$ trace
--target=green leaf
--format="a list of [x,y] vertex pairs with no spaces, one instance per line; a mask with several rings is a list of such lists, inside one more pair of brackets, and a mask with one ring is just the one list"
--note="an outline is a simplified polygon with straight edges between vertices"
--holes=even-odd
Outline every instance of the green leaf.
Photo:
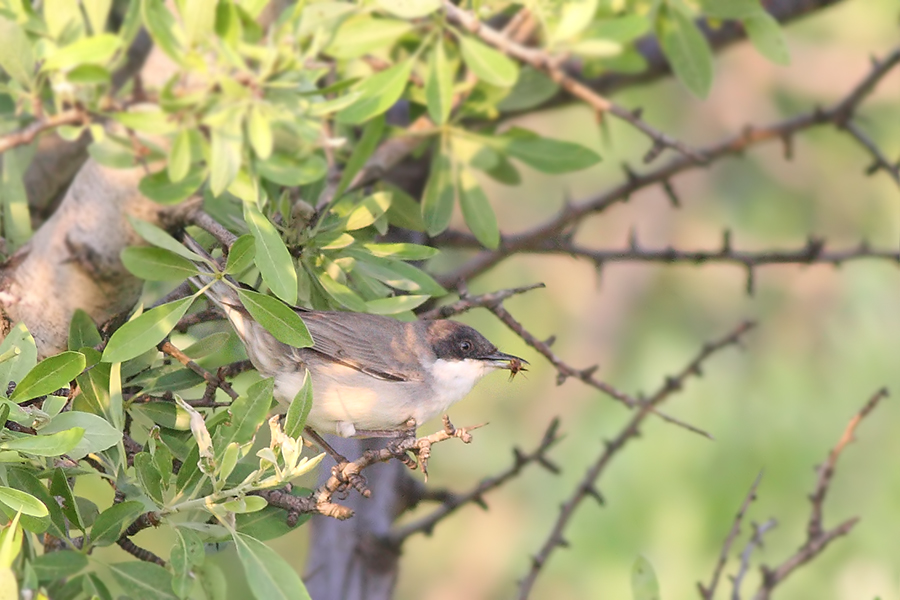
[[137,404],[130,410],[135,410],[143,414],[152,421],[164,427],[178,431],[185,431],[189,430],[189,415],[184,410],[170,402],[150,402],[145,404]]
[[357,174],[363,167],[377,147],[382,135],[385,123],[385,117],[380,115],[367,123],[359,140],[345,165],[333,198],[339,198],[350,185]]
[[389,208],[391,201],[391,197],[389,193],[381,191],[374,194],[363,199],[350,213],[347,218],[346,231],[354,231],[371,225],[384,215]]
[[308,371],[306,371],[303,384],[288,408],[284,425],[284,433],[288,436],[295,439],[302,434],[307,418],[312,406],[313,400],[313,394],[311,378]]
[[70,382],[85,369],[85,356],[79,352],[67,351],[43,360],[28,373],[19,383],[9,399],[15,402],[20,402],[51,393],[63,387],[68,387]]
[[83,38],[73,43],[57,49],[48,56],[42,66],[41,71],[67,70],[83,64],[106,64],[122,46],[122,40],[116,35],[105,33],[99,35]]
[[706,98],[712,85],[713,71],[712,54],[705,37],[698,29],[691,17],[680,10],[663,5],[658,12],[656,27],[661,46],[676,76],[692,93],[701,98]]
[[198,270],[192,262],[163,248],[154,247],[132,246],[122,250],[120,257],[126,269],[139,278],[151,281],[181,280],[197,274]]
[[450,158],[442,151],[435,149],[428,181],[424,190],[421,211],[428,235],[434,236],[444,231],[449,225],[456,198],[456,190],[453,184],[452,163]]
[[241,273],[250,267],[253,263],[255,256],[255,241],[252,235],[246,234],[241,236],[233,243],[228,252],[226,267],[225,272],[231,274],[237,274]]
[[554,41],[567,40],[577,37],[592,21],[596,13],[598,4],[597,0],[570,0],[561,4],[560,11],[560,17],[558,22],[552,33],[551,39]]
[[[191,146],[190,133],[187,129],[183,129],[175,138],[170,151],[167,164],[168,182],[175,183],[181,182],[188,175],[191,165]],[[141,191],[146,195],[146,192]]]
[[87,16],[93,33],[96,34],[103,32],[105,28],[112,3],[112,0],[82,0],[82,5]]
[[143,503],[136,501],[126,501],[113,505],[99,514],[90,530],[90,537],[91,545],[95,547],[111,545],[117,541],[128,527],[145,511]]
[[460,49],[463,60],[469,69],[482,81],[500,87],[511,87],[515,84],[518,77],[518,68],[515,62],[502,53],[470,36],[462,36],[460,40]]
[[575,143],[530,135],[513,135],[506,144],[505,149],[509,155],[522,161],[538,171],[551,174],[561,174],[584,169],[597,164],[600,160],[600,156],[590,149]]
[[[195,574],[199,579],[206,600],[228,600],[227,578],[221,568],[212,562],[205,562],[202,566],[195,569]],[[244,515],[237,515],[237,521]],[[282,515],[285,513],[281,511]]]
[[500,111],[523,111],[539,106],[556,95],[560,86],[542,72],[526,64],[521,70],[518,79],[509,94],[500,101],[497,107]]
[[717,19],[743,19],[765,12],[759,0],[701,0],[700,4],[703,12],[706,16]]
[[226,332],[215,332],[201,339],[183,350],[185,354],[195,360],[205,357],[221,350],[224,344],[231,335]]
[[41,434],[61,432],[76,427],[84,430],[84,435],[76,446],[68,452],[69,456],[76,461],[89,454],[105,450],[117,444],[122,438],[122,432],[112,426],[104,419],[91,413],[76,411],[67,411],[56,416],[46,425],[39,430]]
[[[55,498],[51,495],[44,483],[35,476],[33,472],[19,467],[7,467],[7,484],[11,487],[25,492],[40,500],[49,512],[49,517],[34,517],[27,515],[22,515],[21,519],[22,527],[37,534],[48,530],[51,535],[61,538],[67,535],[68,530],[65,517]],[[16,514],[0,503],[0,508],[11,518]]]
[[175,62],[181,64],[186,54],[175,32],[183,31],[165,5],[164,0],[141,0],[141,14],[143,22],[156,45]]
[[315,274],[328,295],[332,297],[336,302],[350,310],[356,312],[365,312],[366,308],[366,304],[355,292],[345,285],[335,280],[326,272],[319,272]]
[[413,60],[409,59],[365,79],[356,89],[361,93],[360,98],[351,105],[339,112],[337,116],[338,121],[351,124],[361,123],[385,112],[398,101],[402,94],[410,77],[413,64]]
[[427,295],[402,295],[398,296],[390,297],[371,300],[366,302],[367,312],[372,314],[387,315],[394,315],[405,311],[412,310],[431,298]]
[[140,192],[148,198],[159,204],[166,205],[178,204],[196,193],[205,180],[207,175],[205,169],[197,169],[188,173],[177,181],[170,179],[169,171],[164,170],[142,177],[138,187]]
[[80,508],[67,479],[65,471],[58,466],[53,473],[50,484],[50,492],[58,502],[60,508],[73,527],[83,530],[86,526],[85,521]]
[[[23,323],[18,323],[12,329],[0,345],[0,355],[11,351],[18,353],[16,357],[0,362],[0,386],[5,386],[11,381],[20,381],[36,364],[37,351],[34,340]],[[0,387],[0,392],[5,393],[5,388]]]
[[190,0],[183,3],[181,12],[183,20],[185,26],[186,36],[188,44],[193,45],[207,40],[213,32],[216,14],[217,0]]
[[470,170],[466,168],[461,168],[459,174],[460,203],[463,215],[467,225],[479,242],[489,249],[496,249],[499,244],[500,234],[496,217],[487,197]]
[[233,533],[239,560],[244,567],[250,589],[258,600],[312,600],[301,579],[282,557],[263,543],[247,535],[237,532]]
[[73,576],[88,566],[88,557],[80,552],[71,550],[58,550],[35,557],[31,563],[39,582],[48,583]]
[[147,452],[140,452],[134,456],[134,466],[142,491],[158,506],[164,506],[164,501],[162,481],[162,477],[160,473],[157,469],[152,456]]
[[188,249],[162,229],[148,222],[129,216],[128,218],[129,222],[135,231],[150,244],[166,249],[192,261],[203,262],[204,259],[199,255]]
[[7,239],[9,245],[8,252],[17,249],[26,243],[32,237],[32,232],[27,193],[23,181],[36,149],[36,144],[7,150],[3,155],[3,161],[0,167],[0,188],[3,192],[0,196],[2,204],[3,232]]
[[402,261],[375,257],[348,249],[348,255],[354,256],[358,261],[355,268],[395,289],[434,296],[443,296],[447,291],[425,272],[410,264]]
[[91,317],[82,309],[76,309],[72,317],[70,324],[68,339],[68,346],[69,350],[78,350],[85,347],[92,348],[101,343],[102,339],[96,326]]
[[108,565],[110,570],[117,581],[128,593],[128,597],[134,600],[179,600],[172,592],[172,577],[166,569],[154,563],[139,561],[132,561]]
[[437,249],[432,247],[409,243],[370,243],[363,246],[375,256],[392,258],[400,260],[414,261],[425,260],[433,257],[441,252]]
[[325,53],[336,58],[356,58],[378,48],[387,48],[393,45],[397,38],[412,29],[412,24],[394,19],[375,18],[364,14],[346,20],[338,27],[330,44],[324,49]]
[[219,197],[232,182],[240,169],[242,160],[243,136],[239,119],[236,123],[231,119],[221,126],[212,129],[210,137],[210,190],[214,196]]
[[278,299],[256,292],[239,288],[238,293],[242,303],[253,318],[277,339],[287,345],[299,348],[309,347],[313,345],[313,341],[306,326],[299,315],[291,308]]
[[406,192],[398,187],[386,182],[382,182],[382,187],[391,192],[392,198],[391,206],[386,214],[389,224],[399,227],[416,231],[425,232],[425,227],[420,204]]
[[272,152],[273,146],[273,134],[269,121],[263,113],[261,109],[258,105],[254,104],[250,109],[247,121],[247,132],[250,143],[255,153],[260,159],[265,160],[269,158]]
[[256,383],[249,388],[246,393],[233,402],[230,408],[231,417],[229,425],[222,425],[216,428],[213,445],[216,458],[218,461],[224,453],[227,446],[233,442],[242,445],[252,440],[258,427],[262,424],[268,414],[272,402],[274,383],[273,378],[267,378]]
[[0,442],[0,449],[7,450],[13,450],[23,453],[38,456],[59,456],[67,453],[78,445],[84,433],[83,428],[74,428],[67,431],[63,431],[50,435],[31,435]]
[[645,557],[639,556],[634,563],[632,569],[631,583],[634,600],[660,600],[660,591],[658,581],[652,565]]
[[744,27],[750,39],[757,51],[773,63],[786,66],[790,64],[790,56],[783,33],[777,20],[766,12],[761,10],[756,14],[743,20]]
[[114,363],[127,361],[151,349],[161,342],[171,331],[188,310],[195,297],[191,296],[155,307],[126,323],[112,335],[102,357],[103,362]]
[[297,277],[292,258],[274,225],[251,203],[244,203],[244,218],[256,243],[256,255],[255,260],[264,281],[275,295],[291,306],[297,303]]
[[256,162],[256,168],[261,176],[282,186],[295,187],[312,183],[321,179],[326,175],[328,167],[324,158],[318,154],[314,154],[300,158],[281,153],[274,153],[266,160]]
[[33,496],[20,490],[4,486],[0,486],[0,501],[14,511],[36,517],[44,517],[49,515],[47,507],[39,500]]
[[268,504],[264,498],[257,496],[246,496],[222,503],[222,507],[227,511],[239,514],[253,513],[264,509]]
[[0,15],[0,38],[3,42],[0,46],[0,68],[10,75],[10,77],[18,82],[26,89],[31,89],[34,71],[34,58],[32,50],[32,45],[24,31],[15,21]]
[[436,11],[440,6],[440,0],[376,0],[376,4],[381,8],[386,11],[406,19],[414,19],[423,17]]
[[175,528],[177,538],[170,554],[170,562],[173,573],[173,578],[172,582],[173,590],[179,598],[185,598],[189,595],[194,582],[191,572],[194,566],[203,564],[205,558],[203,544],[198,535],[194,532],[183,527]]
[[455,71],[451,66],[447,59],[442,41],[438,40],[432,52],[428,75],[425,84],[425,91],[429,116],[436,124],[441,125],[447,122],[452,106]]

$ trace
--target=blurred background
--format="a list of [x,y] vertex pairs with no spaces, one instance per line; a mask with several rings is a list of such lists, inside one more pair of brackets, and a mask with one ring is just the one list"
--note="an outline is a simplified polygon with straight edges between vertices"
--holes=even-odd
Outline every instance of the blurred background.
[[[507,308],[539,338],[556,335],[555,351],[575,368],[599,364],[598,377],[632,394],[651,393],[695,355],[704,342],[721,337],[747,317],[760,322],[742,351],[730,348],[707,361],[703,375],[666,403],[664,410],[713,434],[715,442],[652,418],[598,483],[607,505],[584,501],[566,532],[570,548],[555,550],[538,581],[533,598],[631,598],[630,569],[643,554],[656,569],[664,600],[698,598],[696,581],[708,582],[723,541],[754,478],[763,470],[762,481],[732,554],[745,547],[752,521],[779,520],[753,561],[776,566],[804,542],[816,466],[838,440],[852,414],[882,385],[900,395],[900,272],[896,264],[871,259],[834,267],[768,266],[756,270],[755,294],[746,295],[746,272],[735,266],[617,264],[598,274],[590,263],[565,256],[517,256],[470,284],[472,294],[544,281],[547,287],[507,301]],[[490,376],[450,413],[457,426],[488,421],[470,446],[448,443],[435,448],[428,487],[464,491],[511,464],[513,447],[535,448],[550,419],[559,415],[565,437],[550,454],[563,470],[557,477],[536,466],[486,498],[490,511],[467,505],[428,536],[407,541],[396,597],[403,600],[509,599],[575,485],[630,414],[620,405],[576,380],[557,387],[555,370],[485,310],[462,316],[503,349],[532,361],[531,371],[509,383],[503,373]],[[727,228],[737,249],[801,248],[809,234],[826,239],[830,249],[847,248],[866,240],[879,247],[898,246],[898,189],[885,174],[864,175],[870,159],[848,136],[826,126],[797,137],[791,162],[776,142],[673,179],[683,206],[675,210],[657,187],[584,222],[575,239],[591,248],[625,248],[631,229],[647,248],[717,249]],[[898,39],[898,6],[894,0],[855,0],[820,12],[785,29],[793,64],[778,68],[743,43],[717,56],[715,85],[707,101],[696,101],[674,80],[634,89],[615,97],[624,106],[643,106],[646,120],[695,147],[718,140],[752,123],[762,124],[839,100]],[[826,528],[858,514],[860,524],[778,589],[780,599],[900,600],[900,405],[890,398],[858,429],[858,440],[843,453],[825,507]],[[505,233],[515,233],[555,215],[565,198],[582,201],[622,180],[622,162],[638,166],[647,141],[613,120],[599,126],[588,109],[574,108],[542,113],[519,123],[546,135],[576,141],[598,150],[605,160],[597,167],[565,178],[527,172],[522,185],[510,189],[483,180]],[[896,69],[862,107],[862,124],[892,160],[900,154],[900,73]],[[303,528],[270,544],[303,572],[309,528]],[[214,557],[226,573],[234,572],[230,597],[245,597],[235,553],[227,549]],[[464,255],[442,257],[430,266],[438,273],[465,259]],[[754,568],[743,589],[749,597],[760,577]],[[730,580],[721,580],[718,597],[730,595]],[[734,574],[738,561],[730,561],[725,573]]]

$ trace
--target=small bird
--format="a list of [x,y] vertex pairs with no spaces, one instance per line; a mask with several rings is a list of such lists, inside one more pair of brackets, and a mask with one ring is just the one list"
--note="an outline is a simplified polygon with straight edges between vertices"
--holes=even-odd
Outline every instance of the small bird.
[[[484,375],[495,369],[509,369],[513,374],[524,369],[523,359],[502,352],[471,326],[448,320],[426,320],[403,322],[384,316],[361,313],[313,310],[294,307],[308,328],[314,343],[313,347],[297,348],[280,342],[250,316],[229,284],[218,280],[205,293],[225,314],[243,343],[254,366],[265,377],[274,377],[274,398],[287,406],[302,388],[307,369],[312,379],[313,401],[306,424],[319,433],[336,434],[343,437],[398,437],[407,434],[417,426],[445,412],[450,406],[463,398]],[[212,278],[202,276],[193,279],[195,284],[205,285]],[[196,241],[189,246],[198,252]]]

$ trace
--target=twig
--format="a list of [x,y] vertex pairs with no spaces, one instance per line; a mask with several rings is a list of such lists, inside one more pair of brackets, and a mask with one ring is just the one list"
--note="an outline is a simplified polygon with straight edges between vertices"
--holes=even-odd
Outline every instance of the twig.
[[419,463],[426,472],[427,463],[431,446],[437,443],[457,438],[468,444],[472,439],[470,431],[480,426],[464,428],[455,428],[445,414],[444,419],[444,429],[428,436],[417,438],[404,438],[391,443],[387,448],[366,451],[360,458],[350,462],[344,462],[334,467],[330,478],[309,496],[297,497],[283,490],[266,490],[253,493],[266,499],[269,504],[286,510],[288,514],[288,524],[295,523],[300,514],[320,514],[341,520],[349,519],[354,514],[352,510],[332,501],[335,495],[348,491],[351,487],[356,489],[364,496],[368,497],[370,493],[361,474],[364,469],[376,463],[397,459],[415,469],[416,462],[410,462],[406,453],[411,452],[416,453]]
[[477,503],[486,507],[483,498],[484,494],[497,488],[518,475],[528,464],[537,463],[554,473],[558,473],[559,469],[547,458],[546,453],[560,438],[558,431],[559,419],[553,418],[536,449],[529,453],[523,453],[517,448],[513,450],[514,459],[512,465],[498,474],[483,480],[471,490],[462,494],[449,494],[442,500],[442,504],[430,514],[395,529],[386,536],[385,542],[391,547],[399,548],[406,539],[417,533],[431,534],[437,524],[461,507],[469,503]]
[[762,582],[753,599],[758,600],[767,600],[771,595],[772,591],[794,571],[820,554],[833,540],[850,532],[859,520],[859,516],[851,518],[829,530],[824,529],[822,522],[823,504],[833,477],[836,463],[844,448],[855,439],[855,431],[862,420],[875,409],[880,402],[888,396],[888,391],[884,387],[872,395],[860,411],[850,420],[837,444],[833,447],[825,461],[818,469],[818,477],[814,491],[810,497],[812,505],[811,513],[807,528],[807,538],[803,545],[791,556],[774,569],[765,566],[761,566]]
[[[532,334],[520,323],[501,305],[492,305],[487,307],[506,325],[530,346],[539,352],[556,368],[558,373],[557,382],[559,386],[569,377],[577,378],[584,383],[599,390],[607,395],[631,408],[641,406],[641,400],[630,395],[601,380],[595,376],[598,366],[594,366],[579,370],[571,366],[558,357],[552,350],[549,343],[538,339]],[[663,420],[713,440],[712,435],[705,431],[656,409],[652,407],[651,412]]]
[[203,378],[214,391],[216,388],[221,389],[233,400],[237,399],[239,395],[228,382],[218,375],[212,373],[200,366],[167,340],[159,343],[159,349],[166,354],[176,359],[184,366]]
[[740,532],[740,526],[744,516],[749,506],[756,498],[756,491],[761,480],[762,475],[762,471],[760,471],[750,488],[735,518],[731,528],[724,542],[715,568],[708,586],[704,586],[701,581],[697,583],[701,597],[705,600],[712,600],[715,594],[717,585],[726,564],[731,547]]
[[0,136],[0,154],[19,146],[29,144],[39,135],[48,130],[65,125],[72,125],[82,123],[88,118],[84,110],[76,108],[64,111],[52,116],[40,118],[19,131]]
[[559,61],[542,50],[521,45],[500,32],[479,21],[472,13],[458,7],[448,0],[443,0],[442,5],[449,19],[465,28],[502,52],[543,72],[571,95],[583,101],[598,113],[607,112],[628,123],[652,140],[653,146],[645,157],[645,162],[649,162],[658,155],[661,148],[672,148],[698,164],[706,163],[705,157],[679,141],[657,130],[641,119],[638,112],[629,110],[602,96],[561,68]]
[[[508,257],[521,252],[539,248],[548,240],[564,234],[586,217],[604,211],[614,205],[625,202],[635,193],[643,189],[669,181],[676,175],[699,167],[696,162],[684,156],[674,156],[665,164],[642,174],[633,172],[617,185],[594,197],[577,204],[568,204],[554,217],[532,229],[516,235],[503,236],[497,250],[481,252],[454,271],[437,278],[444,287],[453,288],[492,267]],[[804,130],[823,125],[835,125],[843,127],[860,103],[881,79],[900,62],[900,48],[896,48],[883,60],[877,63],[867,75],[840,101],[828,109],[818,109],[787,119],[763,126],[747,127],[740,133],[698,151],[710,162],[741,153],[750,147],[773,140],[790,141],[794,135]],[[475,248],[480,247],[474,237],[468,234],[448,232],[436,238],[436,245],[442,246]]]
[[525,293],[532,290],[544,288],[545,284],[537,283],[526,286],[496,291],[477,296],[461,296],[458,301],[447,305],[441,306],[418,315],[419,319],[445,319],[466,312],[474,308],[494,306],[513,296]]
[[211,234],[220,244],[229,249],[232,244],[236,241],[237,237],[207,213],[201,209],[196,209],[189,217],[190,222]]
[[776,518],[772,518],[760,525],[753,523],[751,524],[753,528],[753,534],[741,554],[739,570],[732,579],[732,600],[740,600],[740,591],[744,578],[749,571],[751,554],[756,547],[762,547],[763,543],[763,535],[778,525]]
[[662,386],[648,399],[641,402],[637,410],[616,437],[610,441],[606,441],[603,450],[597,459],[588,469],[570,498],[563,504],[547,538],[532,560],[531,568],[520,583],[517,597],[521,600],[528,598],[539,574],[555,548],[569,545],[563,536],[563,532],[580,504],[587,496],[602,502],[602,497],[596,487],[596,482],[614,456],[623,449],[630,440],[638,437],[641,424],[656,406],[681,389],[685,381],[692,376],[701,376],[701,366],[710,356],[727,347],[739,344],[744,334],[754,326],[752,322],[744,322],[728,335],[715,342],[705,345],[694,359],[679,374],[667,378]]

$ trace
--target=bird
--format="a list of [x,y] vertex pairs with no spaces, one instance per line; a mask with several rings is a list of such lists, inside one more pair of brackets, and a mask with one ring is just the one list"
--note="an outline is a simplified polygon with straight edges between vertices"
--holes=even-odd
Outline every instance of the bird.
[[[273,377],[274,397],[283,405],[288,406],[303,386],[308,372],[311,379],[313,398],[306,425],[321,434],[335,434],[342,437],[401,437],[415,431],[416,427],[446,412],[449,407],[465,397],[479,380],[491,371],[505,369],[514,374],[525,369],[526,360],[501,351],[473,327],[451,320],[421,320],[406,322],[382,315],[342,311],[325,311],[294,307],[311,334],[313,346],[304,348],[291,346],[278,340],[252,317],[242,304],[233,284],[213,278],[211,272],[194,277],[191,282],[199,288],[206,286],[205,294],[224,314],[242,342],[253,365],[263,377]],[[186,235],[185,241],[194,252],[206,251]]]

